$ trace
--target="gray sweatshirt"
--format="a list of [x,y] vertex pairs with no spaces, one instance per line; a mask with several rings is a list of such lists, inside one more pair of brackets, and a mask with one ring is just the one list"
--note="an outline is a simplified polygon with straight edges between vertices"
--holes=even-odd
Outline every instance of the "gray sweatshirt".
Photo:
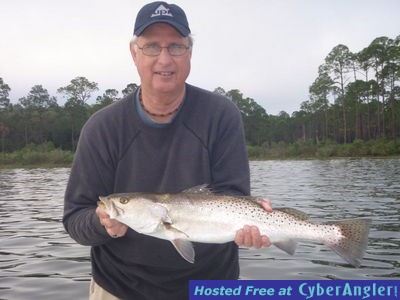
[[135,103],[138,91],[95,113],[83,127],[74,160],[65,196],[63,224],[69,235],[80,244],[92,246],[91,251],[92,273],[95,281],[102,287],[118,297],[125,299],[187,299],[189,279],[237,279],[239,275],[238,256],[238,248],[233,242],[225,244],[207,244],[195,243],[196,262],[192,264],[185,261],[176,251],[170,242],[143,235],[129,229],[124,237],[114,239],[110,237],[100,223],[95,211],[99,196],[113,193],[132,192],[144,192],[175,193],[196,185],[209,184],[217,193],[250,195],[249,170],[242,123],[239,110],[229,99],[187,84],[185,97],[182,107],[171,123],[161,128],[154,127],[143,121],[139,115]]

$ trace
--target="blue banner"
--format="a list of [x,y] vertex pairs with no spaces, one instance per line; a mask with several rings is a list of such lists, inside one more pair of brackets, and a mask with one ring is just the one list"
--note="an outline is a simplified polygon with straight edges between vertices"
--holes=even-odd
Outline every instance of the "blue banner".
[[367,280],[285,280],[191,280],[189,290],[189,300],[212,299],[221,299],[254,300],[262,299],[275,300],[294,299],[298,300],[309,299],[313,300],[340,299],[365,300],[363,299],[384,300],[390,300],[399,299],[400,284],[400,280],[377,280],[375,281]]

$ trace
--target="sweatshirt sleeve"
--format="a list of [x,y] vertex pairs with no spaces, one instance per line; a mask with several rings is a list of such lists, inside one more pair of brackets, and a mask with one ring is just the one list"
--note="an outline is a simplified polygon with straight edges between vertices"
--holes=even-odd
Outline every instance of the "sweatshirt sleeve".
[[112,150],[106,145],[112,145],[112,137],[107,135],[107,131],[101,129],[101,120],[95,117],[89,120],[82,130],[66,190],[64,201],[64,208],[63,223],[66,230],[74,240],[83,245],[95,246],[106,242],[111,239],[100,223],[99,219],[95,212],[97,205],[98,197],[112,193],[114,169],[112,155]]
[[240,113],[237,107],[233,103],[228,102],[223,112],[219,117],[218,125],[216,128],[216,133],[211,144],[211,161],[212,183],[212,189],[220,193],[246,195],[250,195],[250,177],[248,157],[245,141],[243,125]]

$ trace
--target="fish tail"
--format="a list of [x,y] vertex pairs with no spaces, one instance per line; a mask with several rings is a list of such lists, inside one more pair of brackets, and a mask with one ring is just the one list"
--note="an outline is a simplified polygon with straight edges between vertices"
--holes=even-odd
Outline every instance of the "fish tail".
[[361,265],[361,261],[363,257],[368,243],[368,239],[369,231],[371,220],[367,219],[352,219],[350,220],[336,221],[325,223],[326,224],[333,225],[337,227],[341,235],[339,239],[331,239],[326,242],[325,243],[349,263],[355,267],[359,267]]

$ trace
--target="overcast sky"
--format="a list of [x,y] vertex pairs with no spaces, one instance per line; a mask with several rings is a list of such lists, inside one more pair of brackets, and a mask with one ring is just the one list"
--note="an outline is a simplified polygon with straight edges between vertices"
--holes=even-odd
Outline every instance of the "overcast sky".
[[[316,77],[318,68],[332,48],[339,44],[347,45],[351,51],[356,52],[369,45],[374,38],[381,36],[393,38],[400,34],[400,0],[249,0],[245,1],[227,0],[178,0],[173,2],[181,6],[186,12],[195,42],[193,51],[192,68],[188,83],[210,90],[220,86],[226,90],[239,89],[246,97],[250,97],[265,108],[268,114],[277,114],[283,110],[290,114],[300,108],[301,102],[308,99],[308,89]],[[99,84],[101,95],[106,89],[113,88],[121,91],[129,82],[140,83],[129,53],[129,45],[137,12],[148,1],[124,0],[0,0],[0,76],[11,88],[10,98],[14,104],[29,92],[32,86],[40,83],[53,96],[57,96],[60,105],[66,101],[56,91],[59,87],[68,85],[70,80],[78,76],[83,76]]]

